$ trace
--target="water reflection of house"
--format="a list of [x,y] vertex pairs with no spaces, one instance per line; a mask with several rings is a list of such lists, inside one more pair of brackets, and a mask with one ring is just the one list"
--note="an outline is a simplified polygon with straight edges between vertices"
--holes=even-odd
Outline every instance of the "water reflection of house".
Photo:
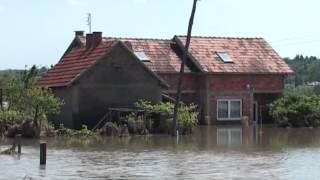
[[[181,56],[184,50],[185,36],[176,36],[172,39],[150,39],[102,37],[102,33],[98,32],[84,35],[84,31],[77,31],[74,39],[58,63],[42,77],[38,85],[51,87],[54,93],[66,102],[60,114],[52,119],[61,121],[70,127],[77,127],[83,123],[91,125],[98,121],[109,107],[132,107],[135,100],[143,99],[155,102],[160,102],[163,94],[174,97],[176,91],[179,71],[181,60]],[[184,102],[193,102],[199,105],[201,113],[201,123],[206,124],[214,124],[237,123],[245,116],[253,120],[267,115],[267,109],[258,107],[263,107],[281,95],[284,86],[284,77],[293,72],[290,68],[263,38],[195,37],[191,41],[190,52],[187,59],[183,83],[182,98]]]
[[242,128],[218,128],[217,131],[217,144],[220,145],[238,145],[242,144]]

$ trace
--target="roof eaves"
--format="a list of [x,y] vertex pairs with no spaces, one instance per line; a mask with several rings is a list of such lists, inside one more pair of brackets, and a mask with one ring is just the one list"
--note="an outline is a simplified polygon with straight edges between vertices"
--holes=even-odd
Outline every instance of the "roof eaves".
[[294,70],[290,67],[292,66],[289,66],[287,62],[282,58],[281,57],[278,53],[266,40],[262,38],[262,39],[271,50],[274,51],[275,55],[288,66],[291,71],[291,73],[286,73],[289,74],[295,74]]
[[231,75],[237,74],[242,75],[240,74],[244,75],[243,74],[249,75],[250,74],[265,75],[291,75],[296,74],[293,71],[289,72],[229,72],[225,71],[227,72],[204,72],[204,74],[209,75],[215,75],[213,74],[219,75],[223,74],[224,75],[229,75],[233,74]]

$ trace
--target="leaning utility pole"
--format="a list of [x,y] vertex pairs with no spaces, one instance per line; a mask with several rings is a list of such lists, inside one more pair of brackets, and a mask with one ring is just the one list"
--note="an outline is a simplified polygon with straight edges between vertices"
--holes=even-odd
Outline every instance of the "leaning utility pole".
[[194,17],[196,9],[196,5],[198,0],[194,0],[191,14],[189,21],[187,35],[187,37],[184,50],[183,53],[182,60],[180,68],[178,83],[176,98],[174,109],[173,119],[172,128],[172,136],[176,136],[176,132],[177,128],[176,129],[177,123],[177,116],[180,104],[181,94],[181,89],[184,72],[184,68],[185,62],[186,61],[189,47],[191,38],[191,35]]

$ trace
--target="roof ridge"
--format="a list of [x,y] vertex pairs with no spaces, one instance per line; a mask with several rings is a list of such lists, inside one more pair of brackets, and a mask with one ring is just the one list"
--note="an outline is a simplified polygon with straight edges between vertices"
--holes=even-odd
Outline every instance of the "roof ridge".
[[[196,35],[194,36],[190,36],[193,38],[209,38],[224,39],[263,39],[265,38],[259,37],[240,37],[224,36],[200,36]],[[175,35],[178,37],[188,37],[185,35]]]
[[167,41],[171,41],[171,39],[159,38],[149,38],[133,37],[117,37],[105,36],[107,37],[103,37],[103,39],[118,39],[123,40],[127,39],[132,40],[156,40]]

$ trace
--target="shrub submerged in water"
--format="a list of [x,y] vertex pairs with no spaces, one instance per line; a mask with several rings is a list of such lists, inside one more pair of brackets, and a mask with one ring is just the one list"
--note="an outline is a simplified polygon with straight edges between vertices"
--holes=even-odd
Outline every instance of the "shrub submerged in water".
[[88,137],[93,135],[93,132],[92,131],[88,129],[86,125],[83,125],[81,130],[77,130],[66,128],[65,128],[63,124],[60,124],[60,127],[56,130],[56,134],[62,136],[75,136]]
[[[136,104],[135,102],[136,107],[143,109],[149,112],[157,113],[166,118],[160,118],[160,122],[158,127],[155,128],[161,129],[162,132],[165,131],[171,132],[172,122],[172,117],[174,109],[174,104],[169,102],[163,103],[165,102],[162,102],[158,104],[152,104],[151,102],[139,100]],[[196,126],[198,122],[198,116],[199,114],[197,110],[197,106],[194,104],[186,105],[188,104],[181,103],[181,105],[179,109],[177,118],[178,124],[178,129],[184,134],[188,134],[192,133],[192,128]]]
[[274,102],[270,106],[270,114],[275,120],[278,126],[283,127],[291,126],[294,127],[311,127],[309,126],[318,127],[320,124],[320,96],[314,95],[309,96],[296,93],[292,92],[287,94],[283,97]]

